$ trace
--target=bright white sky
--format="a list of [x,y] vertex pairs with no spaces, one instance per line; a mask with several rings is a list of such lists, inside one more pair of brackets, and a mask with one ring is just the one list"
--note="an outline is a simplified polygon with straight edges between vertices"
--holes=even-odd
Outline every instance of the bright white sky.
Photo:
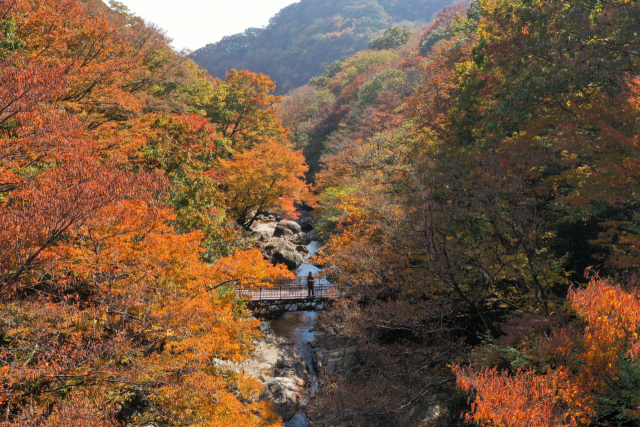
[[173,47],[179,50],[185,48],[195,50],[208,44],[218,41],[224,36],[241,32],[250,27],[259,27],[266,26],[270,18],[285,6],[297,2],[297,0],[118,0],[128,7],[131,11],[145,20],[154,23],[165,30],[168,36],[174,40]]

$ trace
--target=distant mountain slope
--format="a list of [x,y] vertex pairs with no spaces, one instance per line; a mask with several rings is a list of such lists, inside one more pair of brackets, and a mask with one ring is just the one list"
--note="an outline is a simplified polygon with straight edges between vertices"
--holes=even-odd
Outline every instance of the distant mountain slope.
[[224,77],[224,73],[232,68],[244,69],[268,75],[278,83],[277,93],[281,94],[307,83],[310,78],[321,74],[327,65],[344,56],[351,55],[366,48],[370,39],[381,34],[383,30],[395,25],[411,28],[430,21],[442,7],[461,1],[457,0],[302,0],[284,8],[272,18],[267,28],[249,28],[245,32],[225,37],[220,42],[209,44],[195,51],[193,60],[216,77]]

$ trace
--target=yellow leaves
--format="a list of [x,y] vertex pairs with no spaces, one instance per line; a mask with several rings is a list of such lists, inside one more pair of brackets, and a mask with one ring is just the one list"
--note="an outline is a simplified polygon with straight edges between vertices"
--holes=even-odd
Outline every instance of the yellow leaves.
[[212,278],[213,286],[216,287],[227,285],[233,286],[238,289],[255,289],[261,287],[268,287],[273,285],[273,281],[279,279],[291,279],[295,276],[283,264],[273,265],[265,260],[259,248],[245,251],[237,251],[234,255],[223,258],[218,261],[213,265]]
[[226,203],[230,211],[235,217],[239,224],[246,228],[250,228],[255,216],[267,209],[278,208],[290,214],[294,212],[293,202],[300,202],[308,196],[308,188],[304,180],[304,174],[308,169],[304,161],[304,157],[301,151],[294,151],[284,146],[275,139],[258,145],[237,155],[231,160],[220,159],[221,166],[227,173],[227,182],[224,186]]

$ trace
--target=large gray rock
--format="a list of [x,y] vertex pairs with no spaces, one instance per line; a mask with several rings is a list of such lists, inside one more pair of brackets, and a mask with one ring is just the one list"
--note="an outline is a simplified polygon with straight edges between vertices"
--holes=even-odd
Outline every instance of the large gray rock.
[[299,401],[299,390],[300,388],[294,379],[278,377],[265,384],[261,397],[262,400],[269,400],[274,403],[275,411],[286,421],[290,420],[296,413]]
[[357,350],[355,346],[353,347],[349,347],[345,349],[345,354],[343,360],[343,365],[345,369],[351,369],[359,363],[359,359],[357,354]]
[[258,242],[266,242],[268,241],[270,237],[269,233],[264,231],[259,231],[261,232],[256,232],[254,235],[254,240],[256,240]]
[[283,220],[277,224],[276,229],[279,227],[285,229],[289,229],[293,234],[297,234],[301,233],[302,230],[300,226],[296,222]]
[[271,326],[269,322],[262,322],[258,329],[260,332],[267,333],[271,331]]
[[297,221],[303,231],[309,231],[316,227],[317,223],[317,220],[312,217],[308,215],[307,216],[303,216]]
[[279,250],[274,253],[272,257],[272,262],[275,264],[285,264],[290,270],[294,270],[303,264],[303,259],[300,253],[293,249],[287,247]]
[[290,229],[286,227],[279,224],[278,224],[275,229],[273,235],[273,237],[286,237],[293,236],[294,234]]
[[312,235],[309,233],[305,233],[303,232],[298,235],[300,240],[300,244],[305,245],[309,245],[313,239],[312,240]]
[[325,372],[328,373],[335,373],[337,369],[337,364],[338,360],[336,359],[330,359],[327,364],[325,368]]

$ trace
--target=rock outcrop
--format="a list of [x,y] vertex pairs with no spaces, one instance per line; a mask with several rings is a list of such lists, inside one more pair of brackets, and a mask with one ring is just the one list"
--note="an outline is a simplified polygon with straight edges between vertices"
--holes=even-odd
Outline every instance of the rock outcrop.
[[316,370],[320,374],[326,373],[347,372],[356,370],[360,364],[357,348],[353,342],[346,338],[339,335],[334,335],[323,331],[316,333],[314,341],[309,344],[314,348],[313,360]]
[[254,226],[254,237],[255,245],[262,251],[264,258],[275,264],[280,263],[285,264],[289,269],[294,270],[303,264],[303,255],[306,256],[309,252],[307,246],[316,237],[314,232],[307,233],[301,232],[301,228],[297,223],[290,221],[279,221],[278,223],[272,222],[257,222]]
[[265,338],[257,343],[253,356],[249,359],[242,363],[236,363],[214,359],[213,363],[218,367],[236,372],[251,375],[265,385],[259,397],[259,399],[273,402],[276,412],[286,421],[290,419],[296,414],[305,392],[305,388],[310,385],[310,378],[307,365],[303,362],[301,357],[296,354],[292,343],[285,339],[276,337],[271,330],[268,322],[263,322],[259,330],[265,333]]
[[281,220],[276,226],[274,233],[274,237],[280,237],[276,234],[279,233],[279,230],[283,232],[287,230],[288,230],[293,234],[298,234],[302,231],[301,227],[298,223],[291,221]]
[[293,236],[294,234],[291,230],[285,227],[281,227],[279,224],[275,229],[274,232],[273,237],[285,237]]
[[309,213],[303,212],[297,222],[300,226],[303,232],[304,231],[310,231],[315,228],[317,224],[317,220],[312,216]]
[[253,237],[255,244],[262,252],[265,258],[275,264],[280,263],[285,264],[289,269],[294,270],[298,268],[303,262],[303,256],[308,255],[309,251],[308,246],[313,240],[319,240],[319,236],[313,229],[317,222],[309,213],[303,211],[298,222],[285,220],[273,221],[273,216],[260,216],[260,220],[255,223],[253,227],[254,233]]
[[285,264],[290,270],[294,270],[298,268],[304,262],[301,254],[294,248],[286,247],[286,246],[274,252],[271,259],[274,264]]

